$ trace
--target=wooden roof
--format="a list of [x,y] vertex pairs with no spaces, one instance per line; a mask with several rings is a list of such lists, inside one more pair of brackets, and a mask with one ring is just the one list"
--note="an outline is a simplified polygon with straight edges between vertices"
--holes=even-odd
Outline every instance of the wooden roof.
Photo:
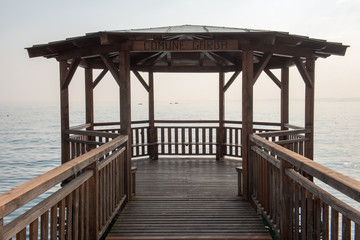
[[203,72],[234,71],[241,70],[242,50],[249,49],[254,51],[254,64],[260,64],[267,62],[268,69],[279,68],[294,64],[293,57],[307,58],[308,57],[323,58],[333,55],[344,55],[348,46],[341,44],[282,32],[263,30],[192,25],[184,25],[154,28],[125,30],[104,31],[89,33],[84,36],[74,37],[59,41],[34,46],[27,48],[30,57],[36,57],[40,56],[62,60],[80,59],[80,66],[99,69],[105,69],[106,67],[100,55],[106,55],[113,63],[118,63],[118,52],[124,50],[131,52],[131,68],[138,71],[171,72]]

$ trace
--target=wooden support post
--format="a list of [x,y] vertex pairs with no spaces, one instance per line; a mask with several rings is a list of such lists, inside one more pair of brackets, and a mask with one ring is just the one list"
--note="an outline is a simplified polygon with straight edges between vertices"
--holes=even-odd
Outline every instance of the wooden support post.
[[131,196],[131,162],[132,150],[131,146],[132,144],[131,121],[131,103],[130,68],[130,56],[129,52],[125,51],[119,51],[119,73],[120,95],[120,120],[121,124],[120,133],[128,136],[128,141],[126,147],[127,148],[126,152],[125,169],[126,167],[125,176],[126,181],[125,186],[125,193],[127,194],[128,200]]
[[90,123],[92,125],[88,128],[86,129],[90,130],[93,130],[94,118],[94,110],[93,91],[93,70],[88,68],[86,68],[85,71],[85,94],[86,114],[86,123]]
[[283,67],[281,70],[281,129],[284,130],[285,130],[285,124],[289,123],[289,68],[287,67]]
[[98,214],[99,210],[98,201],[99,195],[98,197],[99,192],[98,189],[99,181],[98,176],[99,172],[98,165],[98,160],[93,163],[88,167],[93,171],[93,175],[89,180],[89,193],[90,191],[88,202],[89,200],[89,227],[88,225],[89,233],[89,238],[92,239],[96,240],[100,238],[99,233],[99,225],[98,218],[99,220]]
[[67,61],[61,61],[59,62],[60,66],[60,102],[61,110],[60,108],[61,120],[61,158],[62,164],[68,162],[70,159],[70,146],[67,140],[69,136],[70,135],[65,132],[69,129],[69,102],[68,83],[67,85],[65,84],[67,80],[68,73],[68,69],[69,65],[68,65]]
[[308,159],[313,159],[314,153],[313,146],[314,148],[314,106],[315,84],[315,59],[313,58],[308,58],[306,61],[306,69],[308,74],[312,81],[312,86],[308,84],[306,84],[305,93],[305,128],[310,130],[311,131],[304,136],[308,139],[309,139],[307,143],[306,142],[305,153],[305,157],[310,158]]
[[253,66],[253,51],[249,50],[245,50],[243,53],[243,57],[242,68],[243,72],[242,79],[242,145],[241,152],[242,150],[243,174],[243,195],[245,200],[250,199],[251,195],[249,184],[249,175],[248,162],[251,158],[250,159],[251,148],[249,139],[249,135],[253,133]]
[[154,93],[154,76],[153,72],[149,72],[149,96],[148,100],[149,104],[149,141],[151,145],[149,145],[148,150],[149,148],[149,153],[150,159],[154,160],[158,159],[158,153],[157,136],[157,132],[155,126],[154,119],[155,121],[155,116]]
[[216,158],[216,160],[223,160],[225,153],[225,145],[224,147],[225,141],[224,123],[225,117],[225,97],[224,90],[225,76],[224,72],[220,72],[219,75],[219,124],[217,136]]
[[[86,129],[89,130],[93,130],[94,119],[93,92],[93,70],[88,68],[85,68],[85,105],[86,111],[85,115],[86,123],[92,124]],[[95,141],[95,137],[91,136],[87,136],[88,140],[93,141]],[[87,151],[89,151],[96,146],[87,145]]]

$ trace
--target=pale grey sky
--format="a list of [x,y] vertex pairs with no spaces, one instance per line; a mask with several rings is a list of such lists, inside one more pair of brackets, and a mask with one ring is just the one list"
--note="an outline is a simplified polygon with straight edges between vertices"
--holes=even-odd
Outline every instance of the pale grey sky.
[[[108,30],[143,28],[189,24],[261,29],[280,31],[338,42],[351,46],[344,57],[331,56],[327,59],[318,60],[316,66],[316,98],[336,97],[341,98],[360,97],[360,65],[358,61],[360,54],[360,0],[306,0],[298,1],[286,0],[262,1],[244,0],[225,0],[221,1],[205,0],[189,0],[175,1],[171,0],[133,1],[110,0],[106,1],[84,0],[79,1],[69,0],[56,1],[42,0],[13,0],[0,2],[0,28],[1,32],[0,59],[0,103],[29,101],[38,102],[59,102],[58,63],[53,59],[49,60],[44,58],[29,59],[25,47],[82,35],[89,32]],[[194,75],[165,75],[156,75],[157,100],[179,100],[187,98],[206,99],[214,98],[217,93],[217,75]],[[261,98],[277,97],[279,93],[274,84],[263,74],[255,86],[255,96]],[[96,90],[96,98],[107,101],[117,98],[118,90],[113,87],[115,83],[110,76]],[[83,71],[78,71],[70,87],[72,101],[83,101]],[[291,97],[303,97],[303,84],[296,69],[291,68]],[[133,100],[140,101],[147,98],[145,92],[137,81],[133,81]],[[228,93],[228,98],[240,98],[240,81],[236,81]],[[191,84],[195,90],[186,90],[182,87],[183,82]],[[198,95],[194,93],[205,86],[207,90]],[[267,89],[274,90],[271,94],[264,94]]]

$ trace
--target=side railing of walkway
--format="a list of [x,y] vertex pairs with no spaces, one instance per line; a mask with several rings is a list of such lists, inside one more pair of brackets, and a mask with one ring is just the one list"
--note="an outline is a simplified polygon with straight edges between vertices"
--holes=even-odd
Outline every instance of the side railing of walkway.
[[[129,162],[126,158],[128,136],[112,136],[111,140],[91,150],[87,149],[87,145],[94,145],[88,138],[86,143],[77,143],[82,145],[77,151],[87,150],[85,153],[60,166],[45,173],[5,193],[0,196],[0,240],[6,240],[14,238],[21,239],[99,239],[107,228],[117,212],[125,203],[130,191],[127,187],[130,180],[129,171]],[[22,214],[14,218],[9,217],[9,215],[30,202],[35,204],[29,209],[25,209]],[[43,192],[51,191],[45,199],[41,201]],[[59,190],[53,192],[54,187]]]
[[[219,126],[219,121],[213,120],[155,120],[153,131],[151,128],[148,121],[136,121],[132,122],[132,157],[150,156],[152,158],[156,158],[160,155],[215,155],[220,151],[222,156],[227,156],[241,158],[241,141],[242,121],[224,121],[224,126],[222,130]],[[280,123],[275,123],[259,122],[253,124],[257,127],[253,130],[258,133],[265,132],[280,130]],[[112,123],[94,123],[94,130],[98,129],[103,132],[115,133],[119,133],[119,121]],[[220,130],[223,131],[223,139],[218,138]]]
[[[306,139],[304,134],[308,131],[302,128],[268,133],[254,134],[249,137],[252,144],[251,158],[249,162],[249,187],[253,202],[261,212],[281,239],[331,239],[338,239],[339,235],[343,239],[360,239],[360,211],[329,193],[329,189],[334,189],[350,199],[360,206],[360,182],[341,174],[303,156]],[[339,223],[339,215],[343,219]]]

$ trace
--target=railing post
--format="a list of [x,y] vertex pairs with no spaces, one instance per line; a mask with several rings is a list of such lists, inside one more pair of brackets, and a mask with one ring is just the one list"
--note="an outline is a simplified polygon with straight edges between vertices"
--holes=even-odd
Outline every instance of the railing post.
[[98,198],[99,190],[99,186],[98,172],[99,174],[98,165],[98,160],[93,163],[88,167],[93,171],[93,175],[89,180],[89,193],[90,191],[89,198],[89,235],[90,239],[94,239],[95,240],[99,239],[99,216]]
[[281,239],[291,239],[292,237],[292,229],[291,198],[290,179],[286,176],[285,171],[287,168],[291,168],[291,164],[282,159],[280,159],[280,195],[281,193],[280,200],[280,231]]

